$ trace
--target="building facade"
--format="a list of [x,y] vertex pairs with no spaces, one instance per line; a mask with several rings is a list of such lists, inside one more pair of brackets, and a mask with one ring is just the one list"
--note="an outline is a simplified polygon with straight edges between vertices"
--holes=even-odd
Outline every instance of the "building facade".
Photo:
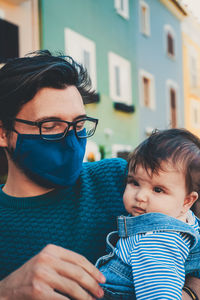
[[[39,19],[38,0],[0,0],[0,65],[2,65],[7,59],[22,56],[40,48],[39,37]],[[3,150],[0,147],[0,183],[4,181],[7,173],[7,161]]]
[[183,81],[182,70],[182,46],[181,23],[186,16],[186,12],[182,7],[178,5],[177,1],[165,0],[158,1],[144,0],[136,1],[138,14],[137,13],[140,34],[137,35],[138,38],[136,43],[138,48],[137,53],[138,85],[138,92],[139,124],[140,138],[143,139],[151,133],[153,128],[164,129],[174,127],[184,127]]
[[86,1],[78,0],[72,1],[60,0],[58,7],[58,2],[54,0],[41,0],[41,19],[43,47],[51,50],[55,52],[56,50],[64,52],[85,65],[89,71],[92,81],[93,88],[97,91],[99,96],[96,103],[89,104],[87,107],[87,114],[99,118],[99,124],[95,135],[92,140],[88,141],[90,148],[97,152],[98,149],[108,157],[125,154],[135,147],[139,140],[138,131],[138,118],[136,92],[136,83],[137,79],[136,64],[136,38],[135,34],[136,22],[134,15],[133,1],[123,1],[103,0],[99,1],[87,0]]
[[0,55],[1,60],[18,56],[22,56],[39,48],[39,25],[38,4],[38,0],[0,0],[0,36],[1,40]]
[[182,23],[183,45],[183,67],[184,89],[184,111],[185,127],[192,132],[200,137],[200,79],[199,75],[200,67],[200,25],[193,17],[189,17]]
[[90,145],[89,152],[98,152],[99,146],[107,157],[124,155],[150,134],[154,128],[162,129],[173,127],[183,127],[184,123],[183,83],[182,70],[182,46],[181,23],[186,15],[185,10],[174,0],[157,0],[153,1],[147,0],[103,0],[99,1],[87,0],[83,1],[79,0],[70,1],[62,0],[58,2],[54,0],[41,0],[41,19],[42,47],[53,51],[60,50],[86,66],[91,76],[93,88],[97,90],[99,95],[96,102],[87,106],[87,113],[100,119],[97,131]]

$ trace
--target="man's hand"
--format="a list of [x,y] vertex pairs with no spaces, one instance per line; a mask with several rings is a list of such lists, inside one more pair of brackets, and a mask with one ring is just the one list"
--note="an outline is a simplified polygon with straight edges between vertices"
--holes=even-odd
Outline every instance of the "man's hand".
[[[200,300],[200,279],[195,277],[188,276],[186,277],[185,286],[186,286],[190,287],[196,294]],[[183,291],[182,298],[182,300],[191,300],[191,298],[187,293]]]
[[103,296],[103,291],[98,283],[103,283],[105,280],[102,274],[84,257],[76,253],[54,245],[48,245],[37,255],[27,262],[20,268],[0,282],[0,300],[64,300],[72,298],[81,300],[99,298]]

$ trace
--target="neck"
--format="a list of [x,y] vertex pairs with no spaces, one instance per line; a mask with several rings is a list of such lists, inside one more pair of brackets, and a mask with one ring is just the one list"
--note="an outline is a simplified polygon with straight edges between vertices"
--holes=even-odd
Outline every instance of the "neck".
[[45,188],[38,185],[32,181],[20,170],[13,164],[11,166],[9,163],[9,170],[7,180],[3,188],[3,191],[7,194],[11,196],[18,197],[32,197],[44,194],[54,189],[50,188]]
[[185,222],[187,221],[187,212],[183,214],[181,214],[181,215],[177,217],[177,219],[182,221]]

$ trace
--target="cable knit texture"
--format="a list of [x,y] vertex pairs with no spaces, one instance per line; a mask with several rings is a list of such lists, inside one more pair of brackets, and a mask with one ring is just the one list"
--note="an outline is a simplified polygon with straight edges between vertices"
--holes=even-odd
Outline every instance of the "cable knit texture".
[[51,243],[72,250],[85,256],[93,263],[101,256],[105,253],[105,239],[108,232],[116,229],[116,217],[125,213],[123,206],[122,197],[125,185],[126,162],[121,159],[106,159],[98,162],[84,163],[80,178],[74,186],[63,189],[55,190],[44,195],[36,197],[22,198],[11,197],[7,195],[0,189],[0,280],[18,268],[24,263],[43,249],[47,244]]

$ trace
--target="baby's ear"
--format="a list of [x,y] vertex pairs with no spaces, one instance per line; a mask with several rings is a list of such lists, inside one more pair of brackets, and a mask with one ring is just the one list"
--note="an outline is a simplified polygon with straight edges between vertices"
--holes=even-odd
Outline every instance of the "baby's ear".
[[185,211],[186,211],[191,208],[191,207],[195,202],[198,198],[199,197],[197,192],[194,191],[192,192],[185,197],[184,203],[183,207]]

